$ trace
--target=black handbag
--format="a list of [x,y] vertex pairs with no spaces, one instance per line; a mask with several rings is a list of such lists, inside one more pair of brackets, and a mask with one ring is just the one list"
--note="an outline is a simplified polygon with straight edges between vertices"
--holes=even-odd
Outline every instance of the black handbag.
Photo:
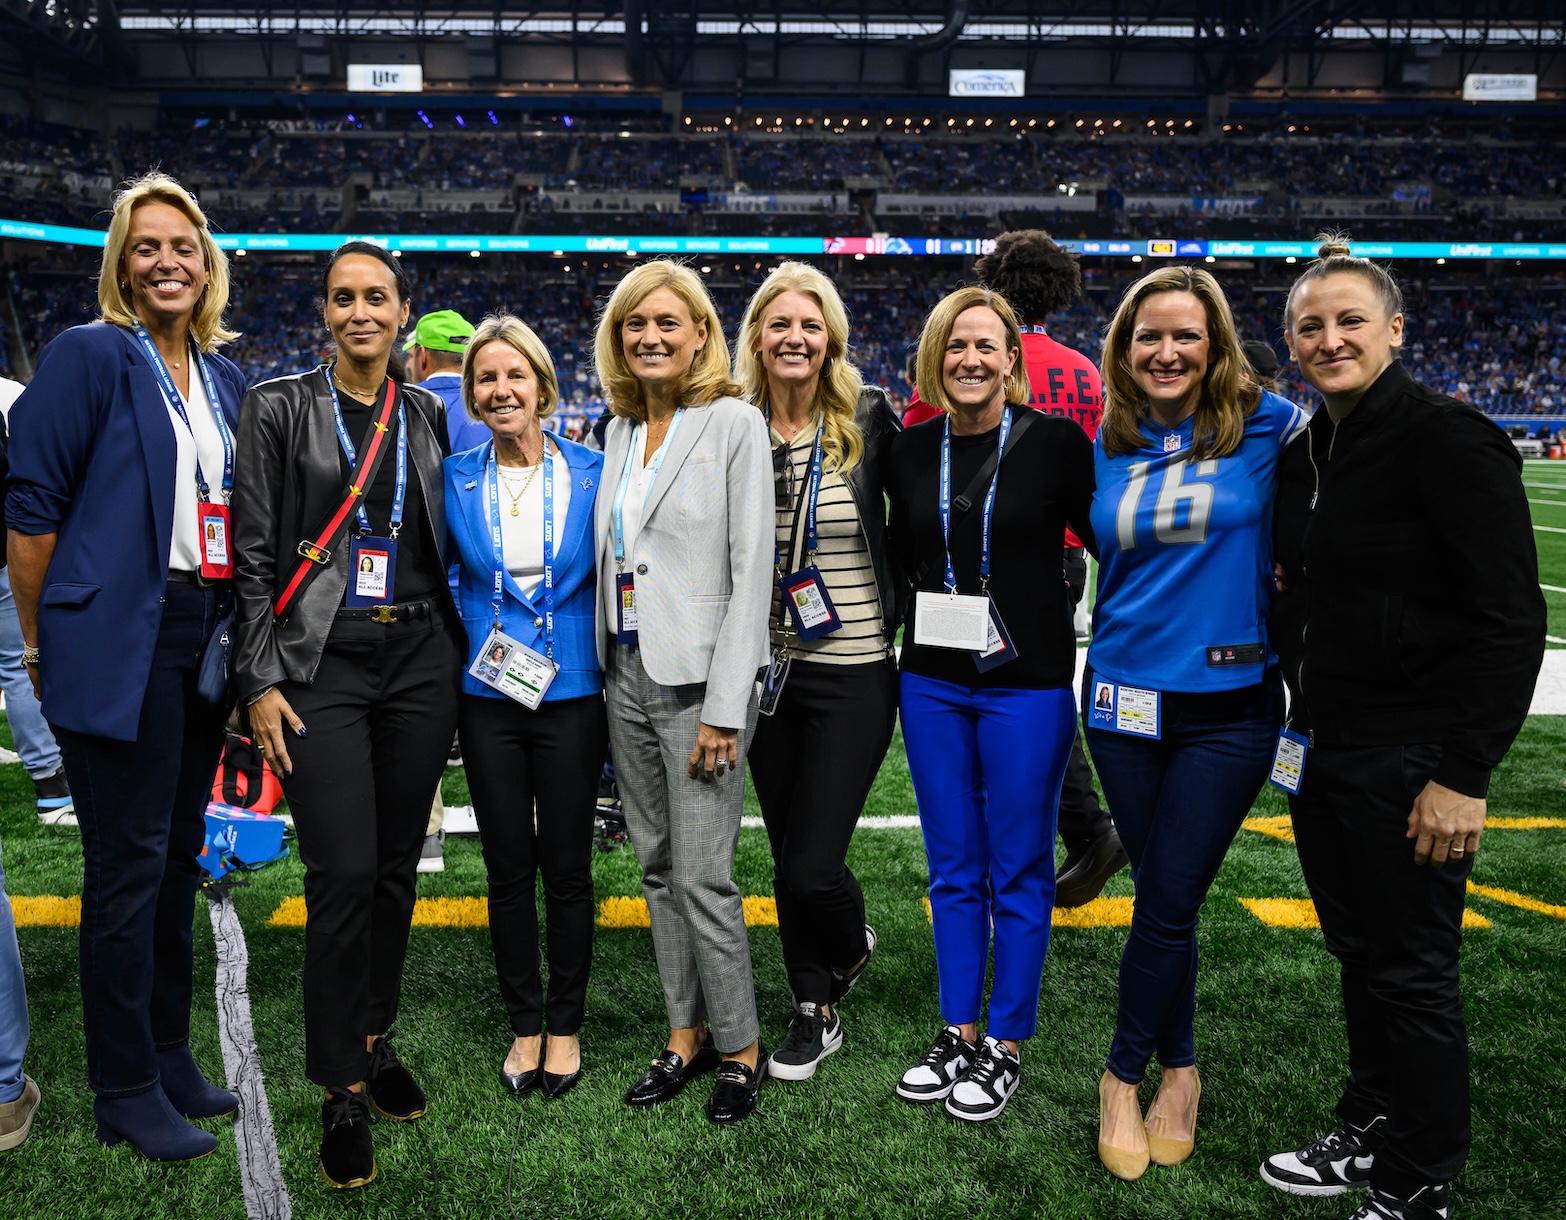
[[214,629],[201,659],[197,680],[197,694],[202,701],[213,707],[227,711],[233,704],[235,699],[232,660],[235,611],[231,594],[226,606],[220,610]]

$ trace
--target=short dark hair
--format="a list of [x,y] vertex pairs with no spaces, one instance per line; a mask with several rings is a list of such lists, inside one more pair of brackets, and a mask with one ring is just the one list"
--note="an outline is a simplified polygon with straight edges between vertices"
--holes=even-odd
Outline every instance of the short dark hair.
[[1055,243],[1046,231],[1037,229],[1007,231],[998,237],[993,252],[978,259],[973,272],[984,286],[1004,296],[1023,321],[1036,322],[1064,309],[1080,296],[1082,289],[1081,271],[1077,257]]
[[335,249],[328,258],[322,273],[320,295],[323,302],[327,299],[331,272],[341,258],[350,255],[364,255],[382,262],[392,273],[400,304],[411,300],[411,281],[401,262],[381,246],[361,240],[352,240],[344,243]]

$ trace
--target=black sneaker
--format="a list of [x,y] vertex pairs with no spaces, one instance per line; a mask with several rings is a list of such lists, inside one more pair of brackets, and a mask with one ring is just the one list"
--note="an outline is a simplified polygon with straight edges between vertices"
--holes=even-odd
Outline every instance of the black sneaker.
[[955,1083],[945,1103],[947,1113],[958,1119],[975,1122],[984,1121],[998,1116],[1004,1109],[1020,1080],[1020,1057],[1006,1048],[999,1040],[986,1036],[980,1045],[974,1063]]
[[74,802],[63,766],[50,775],[34,779],[37,815],[41,823],[47,826],[76,826],[77,821],[74,811]]
[[1423,1187],[1408,1199],[1401,1198],[1373,1188],[1370,1195],[1346,1220],[1448,1220],[1450,1215],[1448,1189],[1445,1185]]
[[445,765],[449,768],[452,767],[460,767],[464,764],[459,739],[454,735],[453,741],[448,754],[448,758]]
[[1378,1115],[1362,1128],[1349,1123],[1299,1150],[1274,1154],[1260,1165],[1260,1176],[1269,1184],[1287,1193],[1308,1196],[1330,1196],[1368,1188],[1374,1154],[1380,1143],[1386,1116]]
[[373,1043],[366,1078],[366,1091],[376,1114],[383,1119],[396,1122],[409,1121],[423,1116],[427,1111],[427,1097],[401,1063],[386,1037],[379,1037]]
[[370,1101],[365,1093],[336,1088],[331,1090],[322,1107],[322,1137],[319,1154],[319,1171],[324,1180],[333,1188],[348,1189],[364,1186],[375,1178],[377,1171],[370,1126]]
[[974,1061],[978,1053],[976,1046],[962,1037],[958,1026],[946,1026],[936,1038],[919,1064],[905,1072],[896,1087],[897,1095],[907,1101],[921,1103],[941,1101],[949,1096],[957,1080]]
[[811,1078],[821,1061],[841,1047],[843,1040],[842,1021],[835,1011],[829,1018],[823,1016],[820,1007],[813,1003],[805,1002],[799,1004],[791,1018],[788,1032],[778,1049],[772,1054],[769,1066],[769,1075],[784,1080],[801,1081]]
[[416,870],[420,874],[426,874],[443,872],[445,868],[443,849],[445,832],[442,827],[434,833],[425,837]]
[[865,956],[861,962],[846,974],[838,974],[834,969],[828,1003],[835,1008],[838,1002],[851,991],[869,964],[875,953],[877,938],[874,928],[866,923],[865,930],[867,949]]

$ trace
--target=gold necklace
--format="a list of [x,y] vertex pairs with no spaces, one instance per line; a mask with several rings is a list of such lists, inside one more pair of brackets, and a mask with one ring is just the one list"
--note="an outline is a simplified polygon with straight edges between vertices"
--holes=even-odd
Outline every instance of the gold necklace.
[[542,467],[544,458],[530,468],[523,479],[520,489],[513,495],[512,485],[505,473],[508,468],[496,466],[502,475],[502,485],[511,502],[510,516],[516,517],[520,515],[520,500],[526,493]]
[[334,365],[331,370],[332,378],[341,389],[356,398],[363,399],[367,398],[373,400],[378,396],[379,386],[368,391],[360,390],[350,386],[338,376]]

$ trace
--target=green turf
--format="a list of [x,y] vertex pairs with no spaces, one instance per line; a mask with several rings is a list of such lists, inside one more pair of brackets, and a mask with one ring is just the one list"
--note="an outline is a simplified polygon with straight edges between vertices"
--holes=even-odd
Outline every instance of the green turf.
[[[1566,530],[1566,461],[1535,461],[1525,463],[1524,478],[1535,525]],[[1541,583],[1566,590],[1566,532],[1555,533],[1546,529],[1534,531],[1538,551]],[[1559,640],[1566,640],[1566,594],[1546,589],[1544,594],[1549,612],[1549,634]],[[1552,642],[1551,647],[1563,646]]]
[[[1000,1120],[974,1129],[894,1099],[891,1085],[937,1030],[933,947],[920,902],[928,881],[917,831],[860,831],[850,853],[881,943],[872,971],[843,1007],[847,1044],[809,1083],[767,1085],[758,1114],[735,1130],[713,1129],[702,1116],[703,1087],[654,1112],[629,1111],[618,1098],[661,1044],[664,1018],[648,932],[600,930],[589,994],[582,1084],[559,1102],[528,1101],[516,1169],[518,1214],[530,1217],[979,1217],[1341,1217],[1353,1202],[1284,1199],[1255,1176],[1261,1156],[1319,1134],[1330,1122],[1344,1055],[1334,966],[1315,931],[1277,931],[1255,920],[1237,898],[1306,896],[1293,846],[1245,831],[1234,844],[1203,913],[1197,1039],[1205,1086],[1196,1156],[1130,1185],[1111,1180],[1095,1160],[1096,1082],[1111,1033],[1122,929],[1057,929],[1044,979],[1040,1032],[1024,1049],[1022,1087]],[[434,1202],[419,1134],[407,1127],[377,1126],[380,1179],[360,1192],[331,1192],[314,1173],[320,1093],[304,1080],[299,978],[303,933],[264,926],[281,899],[301,893],[301,867],[293,860],[266,868],[234,896],[247,935],[255,1026],[295,1217],[348,1217],[503,1216],[506,1168],[520,1109],[495,1078],[509,1037],[495,985],[487,931],[414,930],[397,1039],[403,1057],[431,1092],[431,1113],[422,1123],[442,1179]],[[1476,898],[1469,904],[1493,924],[1466,937],[1463,968],[1473,1052],[1475,1145],[1454,1197],[1456,1216],[1524,1219],[1564,1214],[1562,1065],[1566,1060],[1566,921]],[[244,1216],[228,1122],[217,1155],[189,1166],[157,1166],[94,1142],[83,1060],[74,930],[22,930],[33,1030],[27,1065],[45,1095],[30,1141],[0,1157],[0,1217]],[[0,833],[12,895],[72,894],[80,890],[79,844],[71,837],[38,829],[22,769],[0,767]],[[1493,782],[1494,816],[1563,816],[1566,717],[1533,717]],[[1474,880],[1566,906],[1566,829],[1488,832]],[[222,1078],[212,992],[213,950],[205,909],[198,904],[194,1052],[211,1075]],[[788,998],[775,929],[751,932],[760,1011],[769,1042],[781,1036]],[[448,840],[446,873],[419,879],[422,896],[483,894],[484,876],[476,842]],[[898,739],[881,771],[867,813],[911,813],[915,807]],[[762,831],[744,830],[736,866],[743,893],[771,893],[770,864]],[[636,860],[624,850],[595,858],[598,896],[638,893]],[[1538,534],[1543,581],[1566,588],[1566,535]],[[1566,638],[1566,598],[1551,597],[1551,634]],[[1566,502],[1566,472],[1529,466],[1529,481],[1557,483]],[[447,803],[467,801],[460,772],[448,772]],[[1285,813],[1282,795],[1268,789],[1255,813]],[[1109,892],[1131,893],[1124,873]]]

